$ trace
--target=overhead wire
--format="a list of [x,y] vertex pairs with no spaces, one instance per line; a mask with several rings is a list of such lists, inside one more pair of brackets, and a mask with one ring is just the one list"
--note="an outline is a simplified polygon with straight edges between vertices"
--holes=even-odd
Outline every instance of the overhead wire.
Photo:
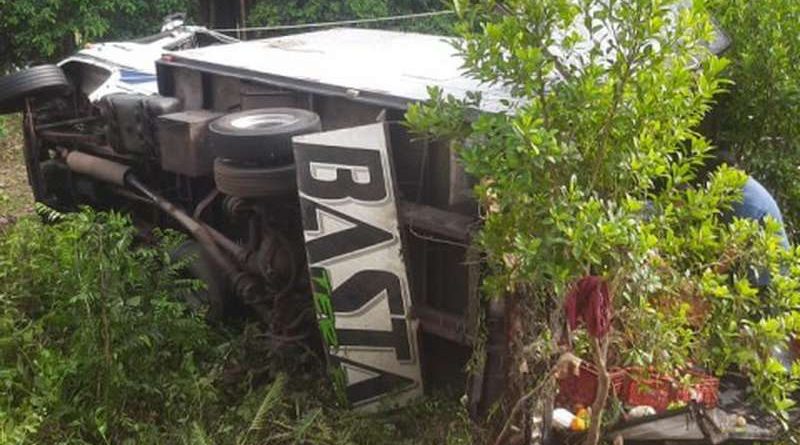
[[320,28],[338,26],[374,23],[395,21],[431,17],[449,15],[456,13],[450,10],[427,12],[370,18],[335,21],[311,23],[287,25],[280,25],[256,27],[226,28],[212,30],[214,31],[223,32],[273,31]]

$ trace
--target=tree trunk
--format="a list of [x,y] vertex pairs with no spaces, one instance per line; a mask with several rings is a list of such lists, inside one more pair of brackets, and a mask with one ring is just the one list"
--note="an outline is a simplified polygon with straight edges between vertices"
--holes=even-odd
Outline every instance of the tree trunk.
[[593,339],[593,347],[598,377],[598,383],[595,401],[592,407],[591,420],[590,427],[586,439],[586,445],[597,445],[600,441],[603,413],[609,395],[610,379],[607,367],[608,345],[608,334],[602,339]]

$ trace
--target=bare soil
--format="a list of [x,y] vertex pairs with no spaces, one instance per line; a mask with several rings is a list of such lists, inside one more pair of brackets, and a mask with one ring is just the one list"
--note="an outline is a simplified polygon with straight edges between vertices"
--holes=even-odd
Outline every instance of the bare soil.
[[33,211],[33,197],[29,186],[22,152],[23,140],[21,128],[21,117],[17,115],[0,116],[0,226],[7,224],[17,218]]

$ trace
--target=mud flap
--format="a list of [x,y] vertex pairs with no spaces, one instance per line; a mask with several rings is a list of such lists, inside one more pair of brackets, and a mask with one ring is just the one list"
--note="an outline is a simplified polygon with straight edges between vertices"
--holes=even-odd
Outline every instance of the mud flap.
[[400,406],[423,393],[417,339],[417,322],[410,318],[410,294],[400,235],[394,178],[386,123],[368,125],[302,136],[293,139],[306,248],[319,324],[328,354],[328,362],[336,391],[354,407],[369,410]]

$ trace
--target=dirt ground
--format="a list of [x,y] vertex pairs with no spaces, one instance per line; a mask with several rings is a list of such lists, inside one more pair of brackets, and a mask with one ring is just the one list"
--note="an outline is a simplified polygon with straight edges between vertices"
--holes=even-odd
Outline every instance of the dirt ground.
[[7,116],[0,116],[0,154],[0,226],[33,210],[33,200],[25,169],[22,151],[23,138],[21,131],[21,117],[17,114]]

